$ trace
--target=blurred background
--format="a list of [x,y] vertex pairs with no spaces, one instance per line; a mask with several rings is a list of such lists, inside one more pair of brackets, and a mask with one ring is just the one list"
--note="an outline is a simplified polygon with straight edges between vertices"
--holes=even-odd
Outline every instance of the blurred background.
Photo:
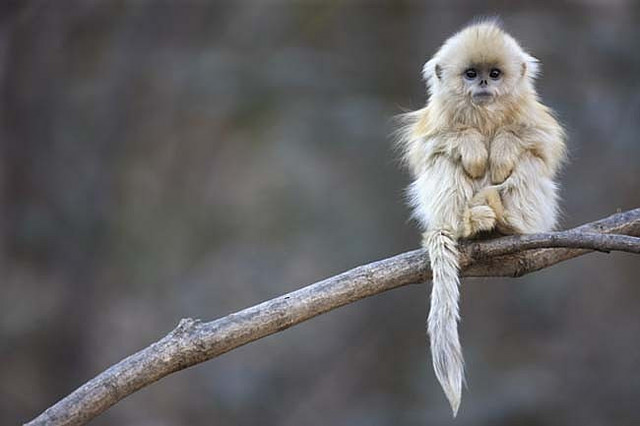
[[[570,135],[571,161],[563,173],[564,228],[640,206],[640,26],[640,3],[631,0],[503,1],[279,1],[7,0],[0,3],[1,160],[0,165],[0,424],[17,424],[30,419],[104,369],[169,332],[183,316],[211,320],[353,267],[418,247],[420,238],[402,197],[408,178],[391,147],[392,116],[426,102],[420,67],[445,38],[478,15],[501,15],[507,29],[543,62],[543,74],[538,85],[544,101],[557,110]],[[165,379],[129,397],[95,420],[94,425],[516,425],[637,425],[640,421],[640,264],[638,256],[592,254],[520,279],[464,280],[461,331],[467,360],[469,385],[455,424],[431,369],[424,327],[428,286],[414,285],[355,303]]]

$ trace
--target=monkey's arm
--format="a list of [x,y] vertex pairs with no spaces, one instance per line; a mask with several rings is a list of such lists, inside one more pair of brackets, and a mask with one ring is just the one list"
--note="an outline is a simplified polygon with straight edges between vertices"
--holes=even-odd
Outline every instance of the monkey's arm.
[[515,128],[505,128],[498,131],[491,142],[490,146],[489,163],[491,182],[494,184],[499,184],[505,181],[511,174],[520,157],[526,151],[526,143],[518,135]]
[[525,147],[534,155],[542,160],[545,166],[545,171],[550,177],[554,177],[559,167],[566,157],[566,146],[564,142],[565,136],[564,130],[561,127],[552,117],[548,116],[546,120],[539,125],[528,127],[521,137],[525,143]]
[[486,189],[495,188],[500,195],[503,210],[497,221],[497,230],[507,234],[524,234],[550,231],[555,227],[558,213],[558,189],[549,170],[549,165],[542,158],[531,151],[527,150],[523,152],[509,177],[503,183]]
[[448,128],[439,126],[433,118],[432,107],[428,106],[420,110],[405,114],[399,117],[405,123],[399,133],[398,144],[403,151],[403,160],[415,177],[424,173],[426,165],[435,157],[442,155],[449,157],[454,163],[461,163],[465,172],[474,179],[484,176],[487,166],[488,154],[486,137],[473,128],[465,127]]
[[[491,205],[496,213],[498,230],[505,233],[528,233],[549,231],[555,227],[558,213],[558,190],[554,178],[557,170],[565,155],[564,132],[560,126],[542,105],[533,124],[509,127],[500,130],[491,142],[490,164],[491,180],[496,185],[484,189],[478,196],[487,200],[487,204]],[[500,195],[501,204],[496,202],[495,192]]]
[[471,178],[476,179],[484,176],[487,167],[487,163],[489,155],[485,142],[485,137],[475,129],[470,128],[445,131],[441,132],[438,138],[432,139],[432,147],[430,148],[434,155],[443,154],[449,157],[455,162],[460,162],[464,170]]
[[557,122],[549,114],[543,114],[538,125],[521,125],[509,126],[499,130],[490,144],[489,165],[492,184],[499,184],[505,181],[511,174],[523,154],[529,152],[542,160],[544,166],[540,171],[552,177],[565,157],[564,132]]
[[497,185],[504,210],[496,225],[498,230],[506,234],[527,234],[550,231],[555,227],[558,214],[558,187],[554,181],[548,173],[548,165],[540,157],[535,155],[530,151],[525,151],[509,177],[502,184]]

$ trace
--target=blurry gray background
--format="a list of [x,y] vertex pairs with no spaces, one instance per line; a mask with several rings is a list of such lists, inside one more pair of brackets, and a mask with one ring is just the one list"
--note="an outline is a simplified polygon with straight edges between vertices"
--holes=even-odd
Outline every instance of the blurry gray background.
[[[420,67],[446,37],[478,15],[500,14],[507,28],[544,63],[539,89],[546,103],[555,108],[570,133],[571,162],[563,174],[564,228],[640,206],[640,4],[627,0],[521,1],[301,1],[133,1],[3,1],[0,5],[1,158],[0,169],[0,424],[14,424],[28,420],[102,370],[161,337],[186,316],[211,320],[361,264],[418,247],[419,237],[401,195],[408,179],[391,148],[392,115],[424,105],[425,89],[420,77]],[[464,281],[461,330],[467,360],[469,385],[456,423],[430,368],[424,327],[428,286],[415,285],[361,301],[167,378],[131,396],[97,419],[95,425],[558,425],[637,425],[640,421],[640,263],[637,256],[593,254],[520,279],[485,279]]]

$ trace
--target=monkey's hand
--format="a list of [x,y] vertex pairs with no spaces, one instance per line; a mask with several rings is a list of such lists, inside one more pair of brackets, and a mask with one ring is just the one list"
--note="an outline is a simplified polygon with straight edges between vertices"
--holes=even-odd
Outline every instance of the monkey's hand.
[[483,136],[476,129],[469,129],[458,132],[458,143],[457,147],[461,163],[466,173],[472,178],[477,179],[483,177],[486,171],[489,154],[485,145]]
[[464,238],[472,236],[482,231],[490,231],[496,226],[497,222],[503,220],[504,210],[497,186],[489,186],[480,191],[470,200],[469,205],[464,209],[462,220],[462,237]]
[[498,132],[491,143],[489,157],[491,181],[494,184],[499,184],[505,181],[511,174],[519,158],[524,151],[523,141],[511,131],[504,130]]

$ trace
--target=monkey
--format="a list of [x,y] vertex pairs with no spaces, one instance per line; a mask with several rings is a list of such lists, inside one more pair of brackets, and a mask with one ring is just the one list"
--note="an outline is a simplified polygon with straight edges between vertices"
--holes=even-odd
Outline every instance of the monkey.
[[534,83],[539,73],[539,61],[524,50],[514,38],[505,32],[498,20],[484,20],[471,24],[449,38],[423,67],[422,75],[426,81],[429,96],[425,107],[402,115],[398,141],[404,162],[410,171],[413,179],[407,190],[409,203],[423,231],[422,244],[429,256],[432,275],[432,286],[427,326],[435,374],[444,391],[455,417],[459,409],[464,378],[464,362],[458,333],[460,286],[458,241],[488,234],[523,234],[550,231],[556,226],[559,213],[557,174],[566,157],[565,133],[551,109],[540,102]]

